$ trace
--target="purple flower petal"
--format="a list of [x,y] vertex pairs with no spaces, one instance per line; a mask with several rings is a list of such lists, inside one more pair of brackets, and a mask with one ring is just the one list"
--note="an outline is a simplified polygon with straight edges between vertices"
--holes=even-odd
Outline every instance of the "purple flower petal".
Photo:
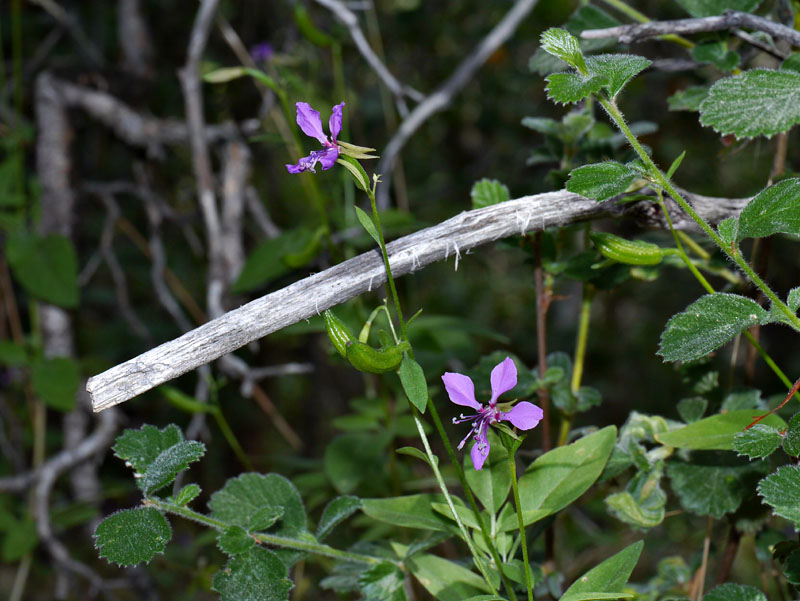
[[329,120],[329,127],[331,134],[331,140],[335,143],[342,128],[343,119],[342,118],[344,103],[343,102],[333,107],[331,116]]
[[338,147],[334,146],[320,151],[316,151],[312,153],[318,159],[322,166],[323,170],[327,170],[334,166],[339,155]]
[[296,102],[297,112],[297,123],[303,132],[308,136],[317,139],[323,146],[329,141],[323,132],[321,122],[320,113],[312,108],[308,103],[302,102]]
[[296,165],[287,164],[286,166],[289,173],[295,174],[307,171],[315,172],[315,166],[319,159],[317,155],[320,151],[315,151],[308,156],[302,157]]
[[446,372],[442,377],[446,390],[451,401],[456,404],[470,407],[476,410],[480,410],[483,406],[475,400],[474,384],[469,377],[458,373]]
[[510,412],[501,412],[498,419],[509,421],[516,427],[522,430],[528,430],[535,427],[539,423],[543,417],[543,410],[538,406],[526,401],[523,401],[516,404]]
[[491,383],[492,395],[489,404],[493,406],[499,396],[515,387],[517,383],[517,369],[512,359],[509,356],[492,370],[491,375]]
[[477,470],[481,470],[489,454],[490,448],[487,437],[486,432],[484,431],[481,438],[475,442],[470,453],[474,468]]

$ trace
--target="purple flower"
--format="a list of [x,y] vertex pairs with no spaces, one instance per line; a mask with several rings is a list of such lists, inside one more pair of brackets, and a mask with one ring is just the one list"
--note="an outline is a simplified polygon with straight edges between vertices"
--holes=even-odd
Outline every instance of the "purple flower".
[[476,441],[471,450],[471,459],[476,470],[481,470],[489,453],[490,447],[487,436],[488,427],[500,421],[508,421],[521,430],[533,429],[543,417],[543,409],[527,401],[517,403],[510,411],[504,412],[498,408],[497,400],[499,396],[515,387],[517,383],[517,369],[512,359],[508,357],[491,370],[491,398],[485,407],[475,400],[474,384],[470,378],[462,374],[448,372],[441,376],[447,392],[452,402],[459,405],[470,407],[477,411],[477,415],[467,416],[462,414],[457,418],[453,418],[453,423],[473,422],[470,432],[458,445],[458,450],[462,449],[469,437],[473,436]]
[[266,63],[271,59],[274,53],[272,45],[268,42],[261,42],[254,45],[250,50],[251,58],[257,63]]
[[331,134],[330,139],[323,133],[320,113],[312,108],[307,102],[297,102],[297,123],[307,136],[317,139],[324,148],[318,151],[313,151],[306,157],[301,158],[297,165],[286,164],[288,172],[294,174],[309,171],[315,173],[316,162],[321,162],[323,170],[328,170],[334,165],[339,155],[337,139],[342,127],[342,114],[344,102],[332,107],[332,114],[329,120],[329,127]]

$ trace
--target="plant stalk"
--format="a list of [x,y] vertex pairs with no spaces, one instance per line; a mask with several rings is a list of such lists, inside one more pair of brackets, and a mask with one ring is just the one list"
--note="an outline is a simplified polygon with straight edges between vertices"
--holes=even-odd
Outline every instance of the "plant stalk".
[[526,587],[528,596],[528,601],[533,601],[533,586],[531,581],[529,563],[528,552],[525,529],[519,493],[514,448],[509,449],[508,460],[509,471],[511,478],[520,536],[520,544],[522,548],[523,558],[523,567],[525,574]]

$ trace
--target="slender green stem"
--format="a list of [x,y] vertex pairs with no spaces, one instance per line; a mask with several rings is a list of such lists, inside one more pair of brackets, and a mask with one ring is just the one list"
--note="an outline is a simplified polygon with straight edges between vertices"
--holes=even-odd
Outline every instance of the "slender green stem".
[[432,451],[420,419],[418,410],[412,404],[411,406],[415,423],[424,448],[436,480],[445,498],[446,502],[457,525],[474,559],[475,563],[485,580],[493,595],[498,595],[498,592],[490,579],[488,571],[483,559],[475,547],[471,537],[456,511],[450,494],[438,468],[437,459]]
[[[590,323],[591,308],[595,293],[595,288],[592,284],[584,283],[582,290],[582,298],[572,375],[570,383],[570,389],[573,395],[577,395],[581,385]],[[565,413],[562,417],[556,446],[562,446],[566,444],[573,420],[575,415]]]
[[[646,23],[652,21],[648,17],[639,11],[631,7],[621,0],[604,0],[605,3],[611,6],[632,19],[641,23]],[[659,39],[672,42],[687,48],[692,48],[696,45],[689,40],[680,36],[673,34],[665,34],[656,38]]]
[[[399,566],[399,563],[386,558],[382,558],[340,550],[323,544],[263,533],[253,533],[252,536],[259,542],[284,548],[311,553],[340,560],[372,565],[389,562]],[[155,507],[165,512],[180,516],[221,532],[232,525],[195,511],[187,507],[178,505],[155,497],[144,499],[144,504]]]
[[508,461],[509,471],[511,479],[520,535],[520,544],[522,548],[523,558],[523,567],[525,574],[525,578],[528,597],[528,601],[533,601],[533,588],[531,580],[527,545],[525,529],[519,493],[514,449],[513,448],[508,451]]
[[239,461],[246,470],[253,471],[254,468],[252,464],[229,425],[220,408],[216,406],[214,411],[211,412],[215,419],[220,430]]
[[465,476],[464,471],[447,436],[434,403],[430,402],[428,407],[435,426],[457,475],[468,502],[479,525],[486,545],[489,550],[495,565],[502,579],[505,588],[512,601],[516,601],[516,596],[512,584],[505,573],[503,565],[480,510]]
[[683,243],[702,259],[708,261],[712,256],[687,234],[683,231],[676,231],[677,235]]
[[759,276],[735,248],[729,248],[722,239],[714,230],[694,209],[681,195],[656,165],[650,157],[626,124],[622,114],[614,103],[606,98],[597,97],[601,104],[647,167],[655,183],[670,195],[673,199],[692,219],[739,268],[762,293],[776,306],[782,311],[794,328],[800,330],[800,319]]

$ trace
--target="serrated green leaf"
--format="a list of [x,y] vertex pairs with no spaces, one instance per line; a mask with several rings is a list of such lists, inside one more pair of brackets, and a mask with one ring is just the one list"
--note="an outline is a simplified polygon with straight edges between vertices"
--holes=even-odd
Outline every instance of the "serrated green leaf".
[[586,58],[586,64],[590,74],[606,78],[607,82],[605,87],[610,98],[614,99],[630,80],[651,65],[652,61],[638,55],[626,54],[601,54]]
[[354,491],[367,478],[373,477],[383,469],[384,465],[386,447],[391,437],[390,433],[383,431],[379,432],[353,432],[340,435],[327,445],[324,455],[324,464],[325,472],[338,492],[342,494],[348,494]]
[[752,463],[717,453],[699,453],[692,456],[692,463],[673,461],[668,464],[667,471],[671,485],[686,510],[698,515],[710,515],[718,519],[724,515],[736,511],[746,496],[751,494],[759,475],[764,472],[762,462]]
[[404,579],[404,573],[396,566],[387,562],[375,565],[362,572],[357,580],[364,601],[408,601],[403,587]]
[[800,287],[796,287],[791,289],[787,296],[786,304],[795,314],[800,306]]
[[663,464],[659,461],[654,469],[648,472],[640,470],[631,480],[624,491],[606,497],[605,504],[610,513],[620,520],[639,528],[652,528],[663,522],[667,497],[660,485],[660,481],[663,474]]
[[567,590],[561,600],[570,599],[575,601],[579,598],[596,599],[601,599],[606,597],[578,597],[578,595],[586,593],[621,593],[627,583],[643,549],[643,541],[638,541],[605,560],[587,572],[573,583]]
[[389,498],[363,499],[361,510],[370,517],[376,520],[402,527],[449,532],[453,530],[450,522],[434,511],[431,506],[434,503],[445,503],[443,495],[431,494],[413,495]]
[[554,102],[561,104],[569,104],[581,101],[593,93],[597,92],[607,84],[607,79],[602,76],[591,76],[585,77],[576,73],[555,73],[546,77],[547,84],[546,89],[548,98]]
[[271,533],[294,538],[306,531],[306,512],[301,498],[296,488],[289,480],[277,474],[245,473],[235,478],[229,479],[223,488],[213,494],[209,502],[212,517],[232,525],[238,525],[248,531],[254,531],[255,526],[262,526],[263,510],[271,508],[283,510],[280,526]]
[[172,533],[168,520],[154,507],[139,507],[132,509],[122,510],[107,517],[98,526],[94,534],[95,542],[100,557],[121,566],[133,566],[143,562],[148,563],[157,554],[163,553],[166,545],[171,538]]
[[706,410],[709,402],[703,397],[692,397],[683,399],[678,403],[677,408],[679,414],[682,420],[687,423],[692,423],[697,421],[702,417]]
[[213,578],[212,590],[219,592],[221,601],[287,601],[293,585],[292,581],[287,578],[287,570],[285,566],[274,552],[260,547],[254,547],[244,553],[231,558],[226,565],[224,570],[220,570]]
[[795,530],[800,530],[800,504],[798,500],[800,496],[800,469],[796,466],[783,466],[759,482],[758,487],[758,492],[766,504],[772,507],[774,514],[785,518],[794,523]]
[[417,409],[420,413],[424,413],[426,409],[429,396],[427,384],[422,367],[406,353],[397,372],[404,391],[408,399]]
[[[752,422],[756,415],[754,410],[742,410],[720,414],[716,414],[690,424],[682,428],[655,434],[655,439],[663,445],[679,448],[695,450],[733,450],[734,437]],[[782,428],[786,427],[784,420],[775,414],[771,414],[760,423],[777,428]]]
[[567,190],[585,197],[599,201],[604,201],[625,192],[638,175],[622,163],[611,161],[607,162],[585,165],[571,171],[569,180],[566,185]]
[[717,231],[725,244],[729,246],[736,243],[738,236],[739,222],[737,217],[729,217],[720,222],[717,227]]
[[745,206],[739,217],[739,228],[737,241],[747,238],[757,238],[769,236],[778,233],[800,235],[800,179],[787,179],[767,188],[759,193]]
[[800,121],[800,73],[789,71],[776,71],[759,69],[747,71],[741,74],[719,80],[710,90],[708,96],[700,106],[700,120],[702,125],[711,127],[722,135],[734,134],[738,140],[764,135],[768,137],[789,130],[792,126]]
[[709,92],[709,87],[705,86],[694,86],[678,91],[667,98],[668,110],[673,111],[699,111],[701,103],[705,100]]
[[767,601],[765,595],[755,587],[733,583],[725,583],[711,590],[703,597],[703,601]]
[[496,514],[506,500],[511,486],[511,480],[508,468],[508,453],[495,433],[490,430],[488,434],[490,444],[489,455],[482,470],[472,469],[471,460],[467,454],[464,458],[464,468],[465,476],[471,490],[486,510],[492,514]]
[[376,244],[380,244],[379,234],[375,225],[372,219],[364,210],[357,206],[354,206],[358,221],[364,229],[375,242]]
[[700,358],[722,346],[740,332],[752,326],[764,323],[768,320],[769,313],[754,301],[743,296],[726,293],[714,293],[702,297],[687,307],[685,311],[674,316],[668,322],[662,335],[658,352],[666,361],[689,361]]
[[352,496],[340,496],[330,501],[326,506],[321,517],[317,528],[316,535],[317,540],[322,541],[331,533],[336,526],[361,508],[361,501],[358,497]]
[[251,515],[249,525],[249,530],[253,532],[258,532],[267,530],[273,526],[278,520],[282,518],[285,511],[283,507],[270,506],[262,508]]
[[[504,184],[497,180],[484,178],[474,183],[471,190],[470,194],[472,201],[472,208],[477,209],[507,201],[511,198],[508,188]],[[523,125],[531,126],[533,118],[527,118],[523,121]],[[551,121],[549,120],[538,120],[541,121]]]
[[74,360],[68,357],[56,357],[47,359],[34,360],[31,371],[31,378],[34,391],[41,400],[50,408],[65,412],[69,412],[75,407],[77,390],[80,384],[80,374],[78,365]]
[[759,423],[735,435],[733,447],[736,452],[741,456],[747,456],[752,459],[767,457],[781,446],[782,437],[776,428]]
[[554,28],[550,28],[542,33],[540,37],[540,45],[543,50],[556,57],[582,72],[586,72],[586,67],[581,49],[577,38],[564,29]]
[[4,562],[15,562],[27,554],[35,549],[39,541],[36,524],[31,518],[26,517],[21,520],[14,520],[7,524],[6,534],[3,540],[0,556]]
[[161,430],[151,425],[143,425],[139,430],[127,429],[116,439],[113,451],[117,457],[129,463],[137,473],[143,473],[156,457],[163,451],[183,440],[183,434],[175,424],[171,424]]
[[676,0],[692,17],[704,17],[721,15],[726,10],[749,12],[753,11],[760,4],[761,0]]
[[461,601],[472,596],[489,592],[486,582],[479,576],[461,565],[437,556],[426,554],[418,554],[404,561],[410,571],[429,592],[440,601]]
[[78,275],[78,262],[74,247],[69,239],[61,235],[51,235],[43,237],[18,232],[8,236],[6,243],[6,254],[14,277],[25,289],[29,294],[41,300],[67,308],[77,307],[79,298]]
[[175,496],[175,503],[180,506],[185,506],[199,496],[201,489],[196,483],[190,483],[181,488],[179,492]]
[[786,453],[791,456],[794,457],[800,456],[800,413],[797,413],[790,419],[783,442],[783,448]]
[[242,528],[234,525],[227,528],[217,536],[217,545],[220,550],[227,555],[232,557],[244,553],[254,546],[255,542],[253,538]]
[[[519,479],[519,489],[524,523],[528,524],[559,511],[577,499],[599,478],[614,447],[616,436],[616,427],[608,426],[569,445],[559,447],[548,452],[536,459]],[[517,527],[517,517],[513,512],[499,525],[504,532]]]
[[143,477],[138,480],[138,485],[145,495],[149,495],[171,483],[180,472],[188,468],[189,464],[198,460],[205,454],[205,445],[198,441],[181,441],[161,452],[151,463],[144,473]]
[[734,51],[729,51],[726,42],[719,40],[717,41],[705,42],[697,45],[691,50],[692,58],[697,62],[701,64],[712,64],[721,70],[726,71],[730,71],[739,65],[740,56]]

